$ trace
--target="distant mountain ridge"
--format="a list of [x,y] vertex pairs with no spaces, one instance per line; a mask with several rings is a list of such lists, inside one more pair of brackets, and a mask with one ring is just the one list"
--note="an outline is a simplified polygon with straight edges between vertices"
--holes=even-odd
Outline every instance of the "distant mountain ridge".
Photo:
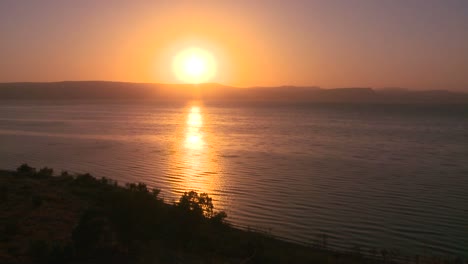
[[184,101],[196,99],[202,99],[208,101],[231,102],[290,102],[353,103],[424,103],[463,104],[468,103],[468,94],[464,93],[441,90],[425,91],[412,91],[402,88],[389,88],[377,90],[370,88],[346,88],[324,89],[317,87],[304,87],[288,86],[239,88],[213,83],[208,83],[196,85],[188,84],[133,83],[127,82],[93,81],[66,81],[62,82],[32,82],[0,83],[0,99],[17,100],[76,100],[80,99],[87,100],[144,100],[167,101]]

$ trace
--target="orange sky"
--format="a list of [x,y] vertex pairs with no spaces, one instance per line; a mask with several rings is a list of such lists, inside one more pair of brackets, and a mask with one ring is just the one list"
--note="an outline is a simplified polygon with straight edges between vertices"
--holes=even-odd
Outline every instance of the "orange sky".
[[189,46],[196,46],[214,53],[218,63],[217,76],[211,81],[236,86],[289,85],[315,85],[325,87],[405,87],[419,89],[468,89],[468,38],[466,31],[468,6],[466,2],[454,1],[416,1],[404,4],[393,1],[355,1],[348,1],[270,1],[260,1],[253,3],[245,1],[169,1],[161,3],[154,1],[116,1],[111,5],[106,2],[82,1],[71,3],[60,1],[44,1],[26,4],[19,1],[1,1],[0,6],[0,33],[2,37],[0,44],[0,82],[23,81],[99,80],[175,83],[179,82],[171,70],[171,61],[178,52]]

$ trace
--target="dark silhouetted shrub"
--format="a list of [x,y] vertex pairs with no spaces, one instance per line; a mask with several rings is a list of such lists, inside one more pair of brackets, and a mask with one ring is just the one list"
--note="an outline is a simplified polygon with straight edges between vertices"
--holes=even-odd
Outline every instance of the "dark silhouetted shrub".
[[203,216],[209,218],[213,217],[213,211],[214,205],[213,207],[212,199],[205,193],[199,194],[193,190],[189,192],[185,192],[179,200],[177,207],[183,210],[192,212],[196,215]]
[[44,167],[45,168],[41,168],[35,175],[36,177],[41,178],[45,178],[53,176],[53,170],[52,168]]
[[220,211],[220,212],[215,213],[211,219],[213,223],[220,224],[226,223],[224,221],[226,217],[227,219],[227,215],[224,211]]
[[76,185],[83,186],[90,186],[88,187],[96,186],[98,182],[98,180],[94,177],[88,173],[84,173],[86,174],[78,174],[75,179],[74,182]]
[[32,176],[36,173],[36,169],[32,167],[31,168],[28,164],[24,163],[16,169],[16,172],[21,175],[26,176]]

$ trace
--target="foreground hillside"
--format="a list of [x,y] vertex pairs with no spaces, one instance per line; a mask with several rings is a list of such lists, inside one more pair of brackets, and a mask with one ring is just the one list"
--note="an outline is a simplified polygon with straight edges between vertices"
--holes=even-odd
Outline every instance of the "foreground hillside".
[[64,171],[60,176],[53,176],[53,169],[44,168],[38,171],[26,165],[21,165],[16,172],[0,171],[0,263],[367,263],[392,262],[392,256],[384,251],[376,253],[375,258],[365,258],[357,253],[340,253],[328,251],[324,248],[312,248],[294,244],[276,239],[266,234],[233,228],[225,220],[226,216],[225,212],[215,212],[209,195],[192,192],[185,193],[176,204],[166,204],[158,195],[160,190],[150,190],[143,184],[128,184],[124,187],[108,179],[97,179],[88,174],[70,175]]

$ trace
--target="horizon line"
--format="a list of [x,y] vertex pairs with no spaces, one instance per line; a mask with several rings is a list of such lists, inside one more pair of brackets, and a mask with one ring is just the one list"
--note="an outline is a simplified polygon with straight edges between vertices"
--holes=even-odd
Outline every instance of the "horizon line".
[[303,88],[312,88],[324,90],[343,89],[371,89],[375,91],[382,90],[388,90],[415,91],[415,92],[422,91],[445,91],[461,93],[468,93],[468,91],[466,91],[462,88],[456,89],[419,89],[404,87],[399,87],[387,86],[379,87],[357,86],[328,87],[323,87],[316,85],[300,85],[284,84],[280,85],[248,86],[236,86],[230,85],[214,82],[207,82],[195,84],[193,83],[175,83],[153,82],[120,81],[102,80],[62,80],[58,81],[16,81],[0,82],[0,84],[37,84],[41,83],[45,84],[50,83],[69,83],[74,82],[78,83],[81,82],[83,83],[88,82],[117,83],[141,84],[162,85],[215,85],[234,88],[240,89],[259,88],[284,88],[288,87]]

